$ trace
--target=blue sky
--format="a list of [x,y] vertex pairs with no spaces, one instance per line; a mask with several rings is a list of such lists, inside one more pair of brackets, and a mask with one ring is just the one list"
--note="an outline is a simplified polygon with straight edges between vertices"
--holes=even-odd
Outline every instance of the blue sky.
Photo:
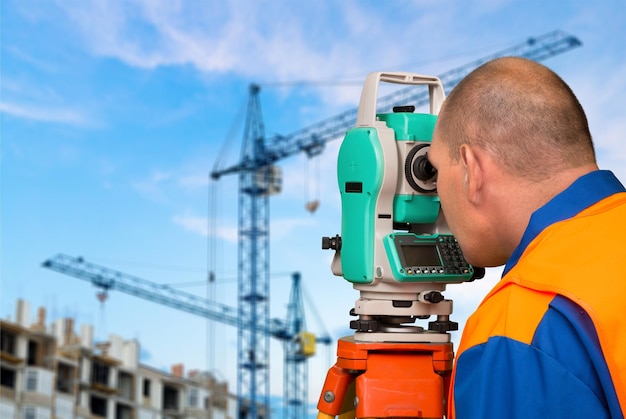
[[[249,83],[260,83],[266,135],[287,134],[357,106],[361,82],[370,71],[399,70],[436,75],[522,41],[558,29],[580,38],[583,46],[544,61],[570,84],[587,111],[600,165],[626,181],[625,117],[626,101],[626,3],[622,0],[553,2],[492,0],[470,1],[343,1],[339,2],[130,0],[115,2],[100,0],[63,1],[5,0],[0,4],[1,19],[0,150],[0,245],[0,316],[12,316],[17,297],[48,308],[49,319],[67,315],[95,325],[98,338],[114,333],[141,341],[145,363],[164,368],[181,361],[189,368],[215,369],[235,387],[236,331],[218,324],[208,331],[205,320],[115,292],[102,307],[95,298],[96,291],[90,284],[40,268],[41,261],[61,251],[153,281],[171,284],[204,281],[209,263],[217,272],[215,288],[180,287],[186,291],[212,296],[227,304],[236,305],[237,177],[225,177],[211,187],[207,178],[222,149],[226,162],[235,163],[239,155]],[[331,254],[320,249],[320,237],[339,233],[340,209],[334,165],[340,140],[329,143],[324,153],[312,162],[300,155],[282,161],[283,192],[271,200],[271,316],[284,318],[290,282],[289,272],[301,271],[309,302],[313,302],[321,320],[307,310],[309,329],[329,331],[335,339],[347,333],[348,311],[358,296],[345,281],[329,273]],[[447,295],[455,300],[454,319],[462,323],[499,276],[496,268],[480,283],[450,286]],[[317,399],[326,371],[335,357],[333,348],[310,362],[310,397]],[[282,348],[272,344],[272,394],[282,393]],[[315,214],[306,213],[303,205],[312,198],[322,203]],[[215,248],[215,259],[207,257],[209,245]],[[210,235],[207,216],[216,218]],[[216,196],[209,212],[210,188]]]

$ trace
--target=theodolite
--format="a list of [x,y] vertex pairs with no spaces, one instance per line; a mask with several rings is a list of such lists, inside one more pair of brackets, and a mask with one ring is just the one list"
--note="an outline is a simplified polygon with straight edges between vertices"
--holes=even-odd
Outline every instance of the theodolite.
[[[450,320],[453,303],[442,296],[447,284],[466,282],[482,277],[484,270],[467,264],[456,240],[449,230],[441,209],[436,187],[437,173],[428,160],[428,152],[438,112],[444,100],[443,86],[438,78],[409,73],[377,72],[367,75],[361,95],[356,126],[345,135],[338,154],[337,175],[342,207],[341,234],[322,238],[322,248],[335,250],[331,268],[333,273],[351,282],[360,295],[350,313],[358,318],[349,322],[355,334],[338,340],[338,363],[329,371],[318,407],[321,417],[331,417],[354,409],[355,417],[442,417],[453,356],[449,331],[457,330],[458,324]],[[415,105],[395,106],[390,113],[376,113],[379,82],[422,85],[429,89],[430,113],[415,113]],[[416,320],[433,318],[426,327],[415,325]],[[345,399],[353,397],[353,408]]]

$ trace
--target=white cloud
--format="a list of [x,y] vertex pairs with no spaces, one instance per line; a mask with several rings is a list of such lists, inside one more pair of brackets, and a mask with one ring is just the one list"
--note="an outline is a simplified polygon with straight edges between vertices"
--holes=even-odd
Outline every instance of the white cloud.
[[[268,81],[327,80],[341,76],[362,79],[364,72],[380,69],[380,65],[396,65],[417,51],[418,44],[408,40],[418,39],[431,30],[441,30],[441,22],[433,19],[431,10],[423,8],[398,17],[402,19],[415,18],[412,24],[389,27],[384,18],[391,10],[379,10],[370,5],[357,2],[348,2],[331,5],[322,3],[293,5],[282,2],[226,1],[216,7],[206,2],[191,2],[156,0],[141,0],[123,3],[94,0],[77,2],[59,0],[58,4],[75,25],[88,47],[94,54],[115,58],[129,65],[144,68],[175,65],[190,65],[202,72],[215,73],[232,72],[241,76]],[[354,103],[359,91],[350,86],[334,89],[323,89],[319,92],[326,103]],[[403,37],[397,44],[380,45],[382,37],[401,30]],[[426,42],[420,42],[420,52],[426,55],[436,47]]]
[[[209,235],[208,217],[199,216],[188,214],[176,215],[172,217],[172,221],[177,225],[181,226],[184,230],[192,233],[206,237]],[[217,226],[213,234],[216,237],[231,243],[237,243],[238,233],[237,226],[230,221],[222,221],[216,222]]]
[[[292,218],[278,218],[270,220],[270,227],[271,237],[273,240],[288,237],[299,228],[315,225],[315,221],[309,217],[294,217]],[[180,226],[185,230],[192,233],[206,237],[209,233],[208,218],[203,216],[192,215],[187,213],[186,214],[173,216],[172,220],[175,224]],[[236,219],[230,219],[226,220],[222,219],[215,222],[216,226],[213,235],[228,242],[237,243],[238,233],[238,228],[236,224]]]
[[[242,48],[250,49],[251,27],[249,19],[242,13],[235,17],[235,9],[228,8],[228,2],[218,9],[203,2],[200,7],[177,1],[140,1],[119,3],[98,0],[79,2],[59,1],[58,4],[78,27],[90,48],[98,55],[114,57],[130,65],[145,68],[152,68],[165,65],[179,65],[190,64],[203,71],[224,71],[232,68],[237,60]],[[93,16],[99,16],[95,22]]]
[[178,180],[178,184],[185,189],[189,189],[206,188],[209,183],[209,179],[207,174],[194,173],[189,175],[181,176]]
[[142,194],[156,201],[163,201],[165,197],[164,187],[173,177],[170,172],[159,170],[154,170],[147,178],[133,182],[131,186]]
[[[624,94],[626,90],[626,81],[622,75],[626,72],[626,65],[622,64],[615,68],[614,58],[610,56],[600,56],[592,63],[588,64],[584,73],[577,73],[568,80],[574,92],[578,97],[587,115],[591,132],[597,153],[598,163],[601,168],[612,170],[622,182],[626,183],[626,169],[623,163],[626,159],[626,144],[623,140],[626,123],[623,116],[624,106]],[[590,74],[602,74],[602,77],[591,77]],[[606,72],[605,68],[613,67],[612,72]]]
[[208,228],[207,221],[206,217],[193,216],[188,214],[186,215],[177,215],[172,218],[173,222],[181,227],[185,230],[191,232],[204,236],[208,236]]
[[[43,77],[35,78],[30,76],[28,71],[14,71],[11,65],[7,65],[0,84],[0,113],[16,118],[40,122],[63,124],[82,127],[92,127],[101,125],[85,107],[83,102],[81,105],[68,105],[67,96],[63,89],[48,81],[42,81]],[[27,54],[20,49],[13,47],[6,62],[10,62],[13,56],[26,63],[30,67],[44,68],[44,64],[34,63],[27,58]],[[49,68],[44,70],[54,73],[53,69]],[[43,63],[43,59],[38,60]]]
[[626,166],[624,163],[626,160],[626,146],[623,141],[624,133],[626,130],[626,121],[622,118],[613,119],[607,120],[605,126],[598,130],[598,134],[594,136],[594,140],[596,147],[598,162],[600,168],[605,169],[612,170],[622,183],[626,185]]
[[45,107],[19,104],[14,103],[0,102],[0,112],[10,116],[37,121],[46,122],[60,123],[83,126],[89,123],[88,118],[80,112],[74,109],[56,107],[56,106]]
[[315,225],[315,221],[309,217],[294,217],[292,218],[278,218],[270,220],[270,228],[272,240],[274,240],[289,237],[293,233],[299,228],[302,227]]

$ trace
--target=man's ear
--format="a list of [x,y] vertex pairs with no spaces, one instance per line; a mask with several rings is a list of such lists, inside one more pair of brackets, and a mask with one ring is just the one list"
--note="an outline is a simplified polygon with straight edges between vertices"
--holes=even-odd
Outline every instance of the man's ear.
[[464,173],[463,184],[467,199],[470,203],[475,204],[479,203],[481,197],[483,192],[484,180],[484,170],[481,155],[476,148],[468,144],[462,144],[459,150],[460,156],[460,160]]

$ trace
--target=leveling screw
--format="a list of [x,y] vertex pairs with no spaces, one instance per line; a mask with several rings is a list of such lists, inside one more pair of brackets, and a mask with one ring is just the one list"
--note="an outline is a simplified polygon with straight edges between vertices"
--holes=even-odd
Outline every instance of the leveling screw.
[[335,396],[333,392],[329,390],[325,392],[323,397],[324,399],[327,403],[331,403],[335,400]]

